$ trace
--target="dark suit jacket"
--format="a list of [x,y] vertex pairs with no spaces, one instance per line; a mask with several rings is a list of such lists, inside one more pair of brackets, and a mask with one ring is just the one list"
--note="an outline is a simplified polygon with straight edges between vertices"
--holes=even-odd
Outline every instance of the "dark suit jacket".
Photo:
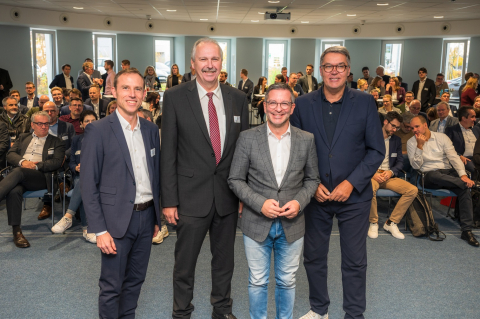
[[0,85],[4,85],[4,89],[0,91],[0,95],[2,98],[2,99],[8,96],[9,96],[9,92],[10,90],[13,86],[11,79],[7,70],[3,69],[0,68]]
[[[424,112],[431,106],[432,106],[435,99],[436,93],[436,89],[435,82],[427,77],[421,95],[421,111]],[[412,92],[414,93],[414,99],[418,99],[417,95],[419,86],[419,80],[415,81],[412,88]]]
[[[353,89],[357,89],[357,83],[354,81],[352,81],[351,84],[351,88]],[[346,85],[348,86],[348,82]]]
[[[65,78],[63,73],[59,73],[61,74],[56,75],[52,81],[49,86],[50,89],[54,87],[66,88],[66,83]],[[70,74],[70,79],[72,86],[73,89],[74,87],[74,81],[72,76]]]
[[263,103],[259,105],[257,104],[263,99],[255,96],[257,93],[258,95],[260,91],[258,86],[255,86],[253,91],[252,106],[253,107],[259,107],[263,108]]
[[[20,99],[20,104],[26,106],[27,106],[27,105],[28,103],[28,97],[26,96],[21,98]],[[38,103],[39,99],[38,96],[35,96],[34,98],[33,107],[38,107]],[[28,107],[27,107],[27,111],[28,111]]]
[[89,98],[89,90],[92,84],[92,83],[89,79],[85,73],[81,73],[83,74],[80,74],[77,80],[77,87],[82,93],[82,100],[84,101]]
[[252,95],[253,90],[254,86],[253,82],[248,78],[247,79],[247,80],[244,86],[243,85],[243,90],[242,90],[243,80],[240,81],[238,85],[238,89],[242,91],[247,95],[248,102],[251,103]]
[[318,164],[321,182],[327,189],[331,191],[346,179],[355,187],[346,204],[370,201],[373,195],[371,179],[384,159],[385,153],[385,145],[375,101],[371,95],[345,87],[346,91],[331,145],[329,144],[323,121],[321,104],[323,99],[323,90],[321,89],[296,99],[296,106],[291,118],[291,125],[314,134],[318,158]]
[[3,122],[0,122],[0,169],[2,169],[6,167],[6,154],[10,147],[10,138],[8,129],[7,125]]
[[408,84],[403,82],[399,85],[403,88],[404,88],[405,92],[409,91],[408,90]]
[[214,202],[218,213],[222,216],[238,212],[238,199],[228,186],[227,180],[237,140],[241,131],[248,129],[249,123],[248,103],[246,95],[235,88],[220,84],[225,111],[226,125],[225,143],[222,147],[223,151],[221,159],[217,167],[213,149],[201,106],[197,88],[197,81],[191,81],[168,90],[164,93],[162,123],[162,154],[161,163],[162,207],[178,207],[178,214],[188,216],[203,217],[208,215]]
[[[301,77],[300,78],[297,84],[300,84],[305,93],[308,93],[308,81],[306,77],[306,75],[305,75]],[[316,78],[312,75],[312,92],[317,90],[318,88],[318,82]]]
[[[69,105],[64,105],[66,106],[62,106],[60,109],[59,117],[65,115],[69,115],[71,112],[69,108]],[[93,107],[90,105],[84,104],[84,110],[92,110],[93,112]],[[87,101],[89,99],[88,97]]]
[[[87,125],[83,138],[81,159],[82,161],[80,179],[82,191],[82,198],[89,225],[89,232],[98,233],[107,230],[113,238],[120,238],[124,236],[131,220],[136,193],[135,178],[129,151],[119,119],[116,111],[109,116]],[[140,127],[145,148],[145,152],[156,215],[156,223],[160,223],[160,207],[159,203],[160,187],[160,150],[159,131],[156,125],[140,117]]]
[[185,73],[183,76],[182,81],[182,83],[187,82],[192,80],[192,74],[190,71],[189,73]]
[[70,157],[71,147],[72,142],[73,138],[75,135],[75,131],[74,126],[70,123],[58,120],[57,119],[58,126],[57,137],[61,139],[64,142],[65,146],[65,155],[68,161]]
[[[98,78],[98,79],[102,78],[102,77],[101,73],[97,70],[94,70],[91,77],[94,78]],[[82,67],[80,67],[80,69],[78,73],[77,78],[84,72]]]
[[[101,98],[99,100],[99,110],[100,114],[99,115],[99,119],[105,117],[106,115],[108,105],[110,102],[110,100]],[[92,110],[94,110],[93,103],[92,103],[90,98],[89,98],[85,101],[85,105],[90,106],[91,106]],[[69,111],[68,115],[70,113]]]
[[79,175],[79,173],[75,169],[78,164],[80,164],[81,156],[82,143],[84,136],[84,134],[80,135],[77,135],[73,137],[70,156],[69,166],[71,171],[74,176]]
[[305,94],[305,93],[300,85],[297,83],[294,88],[294,91],[297,92],[299,97]]
[[103,74],[102,73],[101,77],[103,81],[102,90],[104,92],[105,92],[106,84],[106,80],[108,76],[108,73],[107,72]]
[[[445,128],[445,134],[449,137],[452,142],[455,149],[458,155],[463,155],[465,152],[465,142],[462,131],[460,125],[461,125],[459,122],[458,124],[448,127]],[[472,127],[472,131],[477,139],[477,141],[480,135],[480,127],[476,125]]]
[[399,172],[403,169],[403,163],[402,146],[402,142],[400,137],[395,135],[392,135],[389,142],[389,148],[388,152],[389,158],[389,162],[390,170],[392,170],[395,176],[398,176]]

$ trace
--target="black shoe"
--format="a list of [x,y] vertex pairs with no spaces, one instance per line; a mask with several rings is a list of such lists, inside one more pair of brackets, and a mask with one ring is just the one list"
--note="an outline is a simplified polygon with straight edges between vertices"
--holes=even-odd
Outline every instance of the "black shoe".
[[232,313],[226,314],[218,314],[214,311],[212,311],[212,319],[237,319]]
[[461,238],[463,240],[464,240],[470,245],[477,247],[479,246],[479,242],[477,240],[474,236],[472,232],[473,231],[462,231]]

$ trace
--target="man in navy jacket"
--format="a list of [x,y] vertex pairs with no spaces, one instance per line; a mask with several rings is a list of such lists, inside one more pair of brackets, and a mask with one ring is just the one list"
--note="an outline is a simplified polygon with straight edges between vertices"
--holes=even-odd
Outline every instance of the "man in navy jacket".
[[386,114],[382,129],[386,150],[384,160],[375,174],[372,179],[373,197],[370,212],[370,225],[368,235],[371,238],[378,238],[378,219],[376,194],[378,189],[389,189],[402,195],[389,218],[383,226],[384,230],[391,233],[394,238],[403,239],[406,237],[399,231],[397,224],[399,224],[406,212],[408,208],[415,198],[418,192],[418,188],[405,180],[397,177],[403,167],[402,142],[400,137],[393,135],[400,127],[400,125],[403,121],[403,117],[396,112],[391,111]]
[[67,77],[70,81],[71,89],[75,88],[74,83],[73,77],[70,74],[71,66],[68,64],[66,64],[62,66],[62,70],[63,72],[55,76],[51,83],[50,82],[49,88],[51,89],[54,87],[68,88],[67,85]]
[[318,164],[321,182],[316,192],[315,197],[304,210],[305,216],[304,261],[309,283],[309,297],[311,309],[304,318],[327,318],[329,302],[327,283],[328,271],[327,258],[334,215],[338,220],[342,257],[342,271],[345,318],[364,318],[363,313],[366,307],[366,275],[367,265],[366,244],[372,195],[371,179],[385,157],[385,148],[375,100],[371,96],[345,86],[350,70],[350,55],[345,47],[335,46],[327,49],[323,52],[320,61],[320,71],[324,84],[321,89],[297,98],[294,112],[291,118],[291,125],[314,134],[318,158]]

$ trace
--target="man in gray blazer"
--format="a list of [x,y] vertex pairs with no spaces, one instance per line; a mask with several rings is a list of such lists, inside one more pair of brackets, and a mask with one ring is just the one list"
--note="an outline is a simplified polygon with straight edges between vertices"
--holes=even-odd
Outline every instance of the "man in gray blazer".
[[305,231],[305,221],[302,209],[308,205],[319,184],[318,160],[313,134],[301,130],[290,125],[289,118],[295,107],[295,97],[290,87],[284,83],[278,83],[270,86],[266,93],[264,105],[268,119],[267,123],[241,133],[236,148],[228,180],[229,186],[244,204],[239,224],[244,234],[244,244],[249,267],[249,284],[250,318],[267,318],[268,284],[272,248],[275,256],[276,300],[276,318],[292,318],[295,295],[295,275],[298,268],[303,246],[303,238]]
[[445,129],[448,127],[453,126],[459,123],[459,122],[458,118],[450,116],[449,114],[450,108],[448,103],[443,101],[441,101],[436,105],[437,111],[439,118],[435,120],[430,123],[429,130],[435,132],[445,133]]

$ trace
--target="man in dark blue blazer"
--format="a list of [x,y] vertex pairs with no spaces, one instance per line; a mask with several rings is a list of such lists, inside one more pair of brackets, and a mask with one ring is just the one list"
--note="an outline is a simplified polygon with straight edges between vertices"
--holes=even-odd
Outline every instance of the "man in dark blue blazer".
[[67,79],[69,79],[71,88],[69,89],[74,89],[74,82],[73,78],[70,74],[71,67],[69,64],[65,64],[61,67],[63,72],[55,76],[51,83],[50,82],[49,88],[52,89],[53,87],[68,88],[67,85]]
[[[455,125],[445,128],[445,134],[450,138],[457,153],[464,164],[466,169],[472,174],[475,174],[475,166],[472,161],[474,148],[476,142],[480,135],[480,126],[475,125],[476,115],[474,108],[471,106],[463,106],[458,110],[459,123]],[[472,179],[477,178],[472,175]]]
[[145,95],[143,78],[137,69],[125,69],[116,75],[116,85],[112,92],[117,101],[117,110],[108,117],[90,124],[86,128],[82,148],[80,181],[82,192],[82,198],[88,222],[89,231],[96,234],[98,247],[102,250],[99,303],[99,318],[134,318],[141,287],[145,279],[150,254],[152,239],[157,232],[160,221],[160,150],[159,131],[157,125],[138,117],[137,112]]
[[321,89],[298,98],[291,120],[292,125],[314,134],[318,157],[321,182],[311,203],[304,209],[306,225],[304,243],[304,261],[309,283],[309,297],[311,309],[305,318],[323,318],[328,313],[329,299],[327,285],[327,277],[328,273],[327,258],[334,214],[337,216],[340,233],[340,239],[342,254],[342,270],[345,318],[363,318],[366,305],[366,275],[367,265],[366,244],[372,195],[371,179],[384,159],[385,147],[375,101],[372,96],[349,88],[345,85],[350,69],[350,55],[345,47],[335,46],[327,49],[323,52],[320,61],[320,71],[324,84]]
[[354,89],[357,89],[357,81],[356,83],[353,79],[353,75],[351,72],[347,78],[347,84],[346,82],[347,87]]
[[[29,110],[33,107],[38,107],[39,98],[35,95],[35,92],[36,88],[34,83],[30,81],[29,81],[25,83],[25,88],[27,95],[28,96],[22,97],[20,99],[20,105],[24,105],[28,107],[28,111]],[[30,101],[31,105],[28,105]]]
[[404,162],[402,151],[402,141],[400,137],[393,134],[400,129],[403,118],[399,113],[394,111],[386,113],[382,129],[386,152],[384,160],[375,174],[372,179],[373,195],[370,213],[370,225],[368,235],[371,238],[378,238],[378,222],[377,201],[376,196],[378,189],[386,189],[391,190],[402,195],[394,209],[383,227],[384,230],[391,233],[393,237],[400,239],[404,239],[405,235],[399,231],[398,225],[418,193],[418,188],[405,180],[397,177],[403,168]]
[[102,86],[104,81],[100,78],[95,78],[93,75],[94,71],[93,67],[93,63],[89,62],[84,62],[83,67],[84,72],[79,75],[77,79],[77,86],[80,91],[81,91],[82,95],[82,100],[84,101],[89,98],[89,90],[91,86],[97,84],[97,85]]
[[244,69],[242,69],[240,74],[241,80],[238,85],[238,89],[244,92],[247,96],[248,102],[251,103],[252,96],[254,85],[252,81],[248,78],[248,70]]

